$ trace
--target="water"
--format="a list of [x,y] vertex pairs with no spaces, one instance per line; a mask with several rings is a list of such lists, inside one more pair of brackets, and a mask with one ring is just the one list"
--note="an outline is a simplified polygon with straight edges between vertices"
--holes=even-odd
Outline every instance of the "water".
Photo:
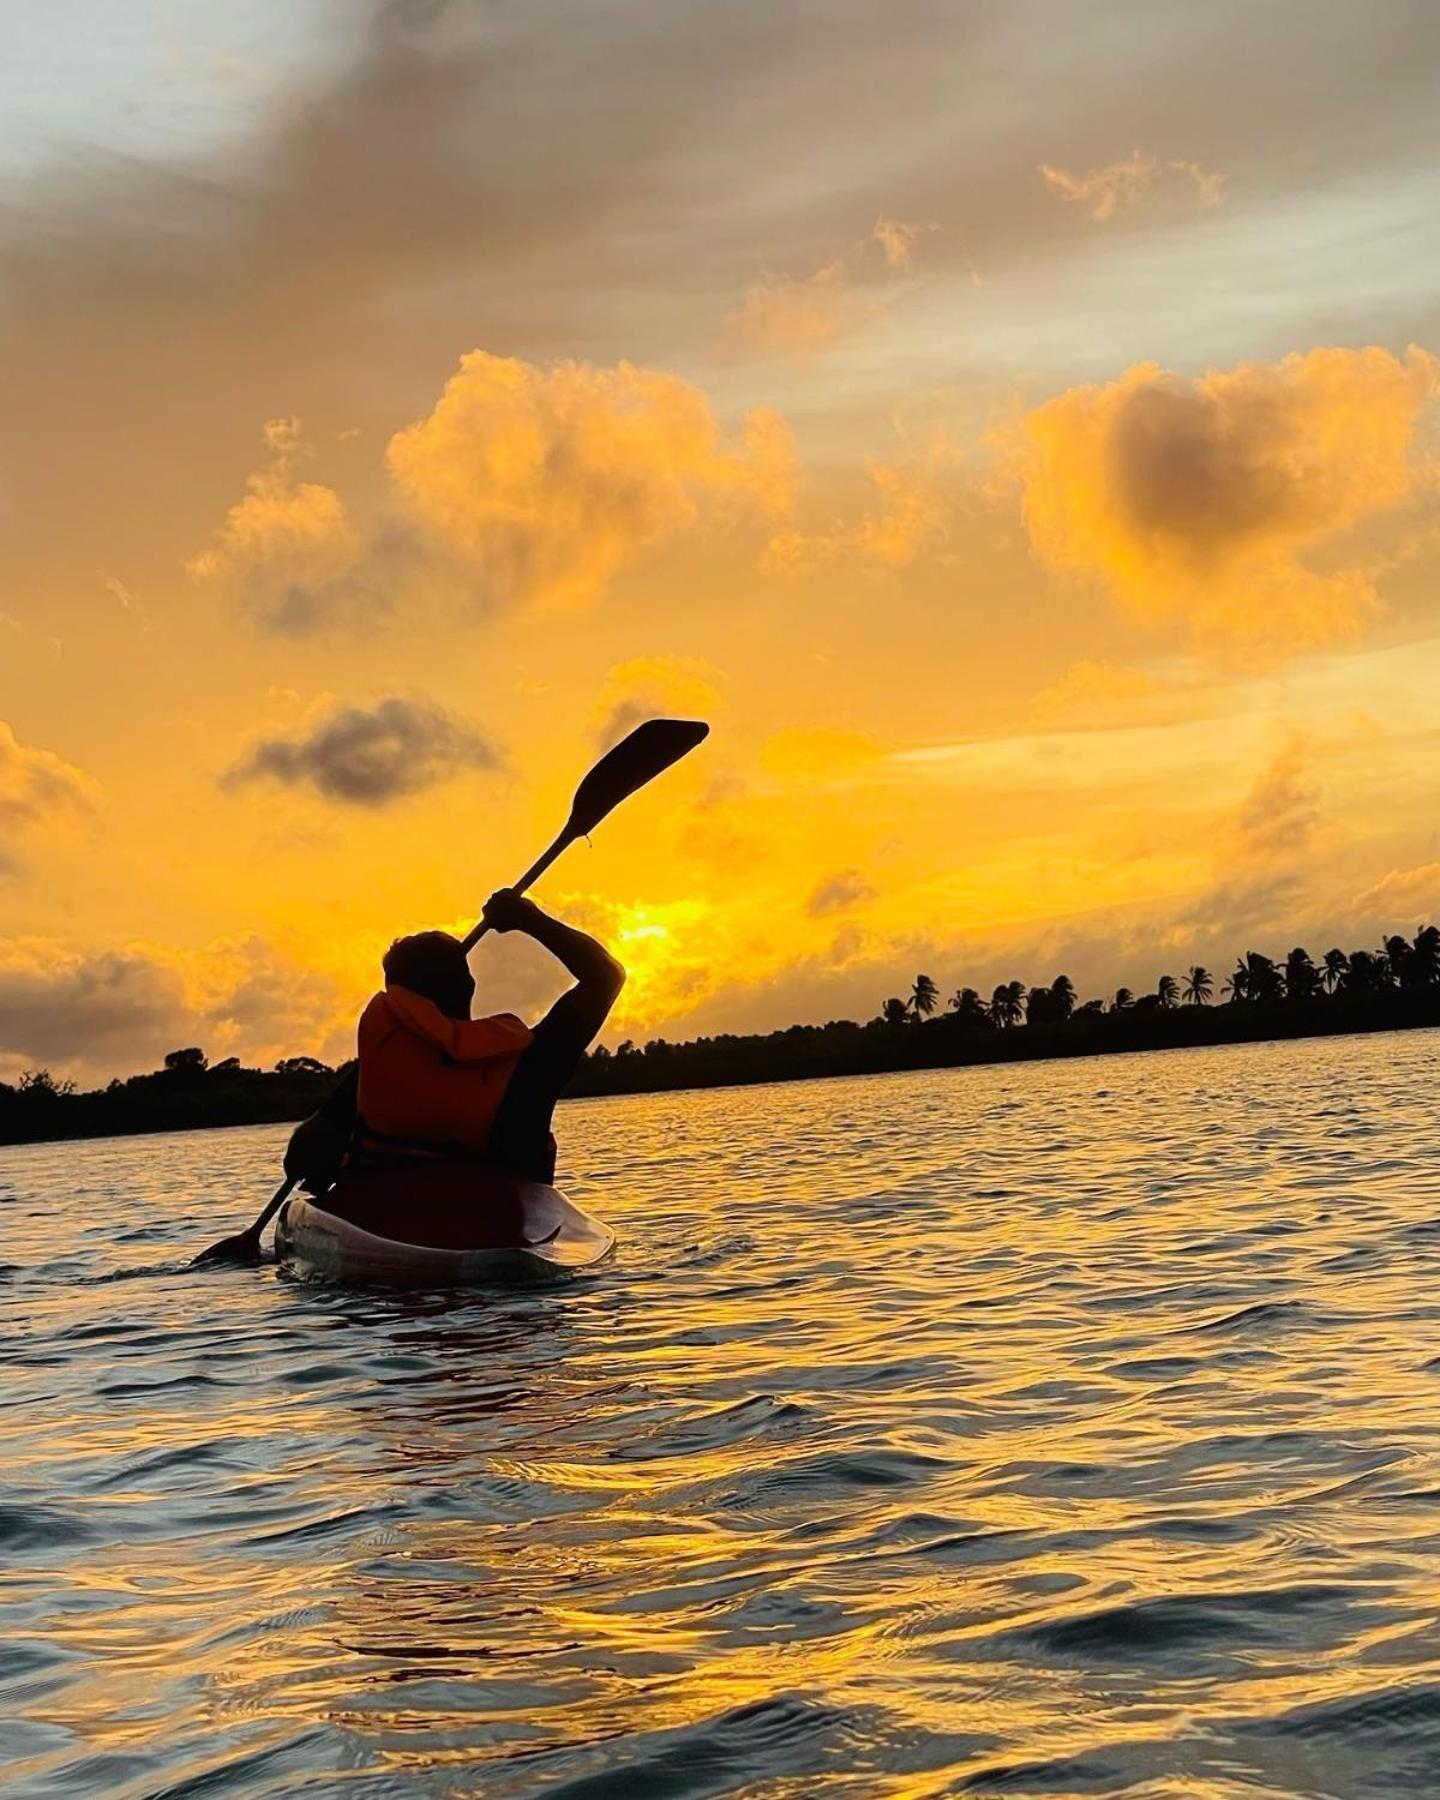
[[7,1796],[446,1796],[1417,1795],[1440,1791],[1440,1170],[1434,1135],[1440,1034],[1426,1033],[578,1103],[562,1119],[571,1190],[621,1231],[620,1259],[599,1277],[559,1292],[403,1296],[321,1289],[262,1271],[184,1274],[181,1259],[259,1210],[285,1134],[272,1128],[1,1151],[0,1690]]

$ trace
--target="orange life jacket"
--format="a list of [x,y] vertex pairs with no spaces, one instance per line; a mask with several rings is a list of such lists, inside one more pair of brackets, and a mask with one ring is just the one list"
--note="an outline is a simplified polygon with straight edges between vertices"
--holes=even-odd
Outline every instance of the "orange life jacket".
[[530,1030],[516,1015],[505,1013],[475,1020],[454,1020],[419,993],[393,984],[370,999],[358,1027],[358,1079],[359,1145],[360,1150],[430,1154],[474,1154],[483,1150],[516,1062],[533,1037]]

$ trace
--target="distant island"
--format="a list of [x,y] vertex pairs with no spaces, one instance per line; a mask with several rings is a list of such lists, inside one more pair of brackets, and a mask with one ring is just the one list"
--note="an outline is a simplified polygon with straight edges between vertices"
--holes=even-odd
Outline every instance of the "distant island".
[[[962,986],[945,1003],[933,978],[917,974],[908,996],[888,998],[871,1021],[800,1025],[761,1035],[722,1035],[681,1042],[622,1043],[613,1053],[601,1045],[585,1058],[569,1095],[596,1096],[915,1070],[986,1063],[1207,1046],[1274,1039],[1440,1026],[1440,928],[1430,924],[1410,939],[1393,935],[1375,951],[1331,949],[1317,962],[1301,947],[1279,962],[1252,951],[1240,958],[1223,984],[1197,964],[1178,977],[1162,975],[1153,992],[1137,994],[1122,986],[1112,997],[1080,1002],[1068,976],[1058,975],[1047,987],[1005,982],[987,997]],[[315,1109],[342,1071],[306,1055],[284,1059],[271,1070],[245,1068],[234,1056],[211,1066],[201,1049],[189,1046],[166,1055],[163,1068],[84,1093],[36,1068],[14,1085],[0,1083],[0,1144],[294,1120]]]

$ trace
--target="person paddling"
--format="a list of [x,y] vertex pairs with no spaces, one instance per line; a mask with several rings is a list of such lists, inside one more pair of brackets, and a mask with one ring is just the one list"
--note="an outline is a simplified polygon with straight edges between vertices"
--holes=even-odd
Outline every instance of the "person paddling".
[[623,967],[596,939],[552,917],[513,889],[501,889],[485,904],[482,925],[498,932],[520,931],[551,952],[576,981],[532,1029],[510,1012],[471,1019],[475,987],[462,942],[437,930],[395,940],[382,962],[386,987],[367,1004],[359,1024],[357,1066],[319,1110],[296,1128],[285,1153],[285,1173],[319,1197],[336,1185],[362,1193],[399,1171],[414,1171],[439,1159],[496,1172],[513,1181],[553,1183],[556,1150],[551,1128],[554,1105],[613,1007],[626,979]]

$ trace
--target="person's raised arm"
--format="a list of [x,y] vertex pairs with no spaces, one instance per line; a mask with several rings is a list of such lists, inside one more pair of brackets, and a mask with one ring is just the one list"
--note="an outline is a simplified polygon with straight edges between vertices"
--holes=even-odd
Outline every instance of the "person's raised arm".
[[481,917],[488,928],[500,932],[519,930],[549,950],[576,980],[576,985],[564,999],[594,1021],[592,1030],[598,1030],[622,989],[626,977],[624,967],[595,938],[548,915],[533,902],[509,889],[500,889],[487,902]]

